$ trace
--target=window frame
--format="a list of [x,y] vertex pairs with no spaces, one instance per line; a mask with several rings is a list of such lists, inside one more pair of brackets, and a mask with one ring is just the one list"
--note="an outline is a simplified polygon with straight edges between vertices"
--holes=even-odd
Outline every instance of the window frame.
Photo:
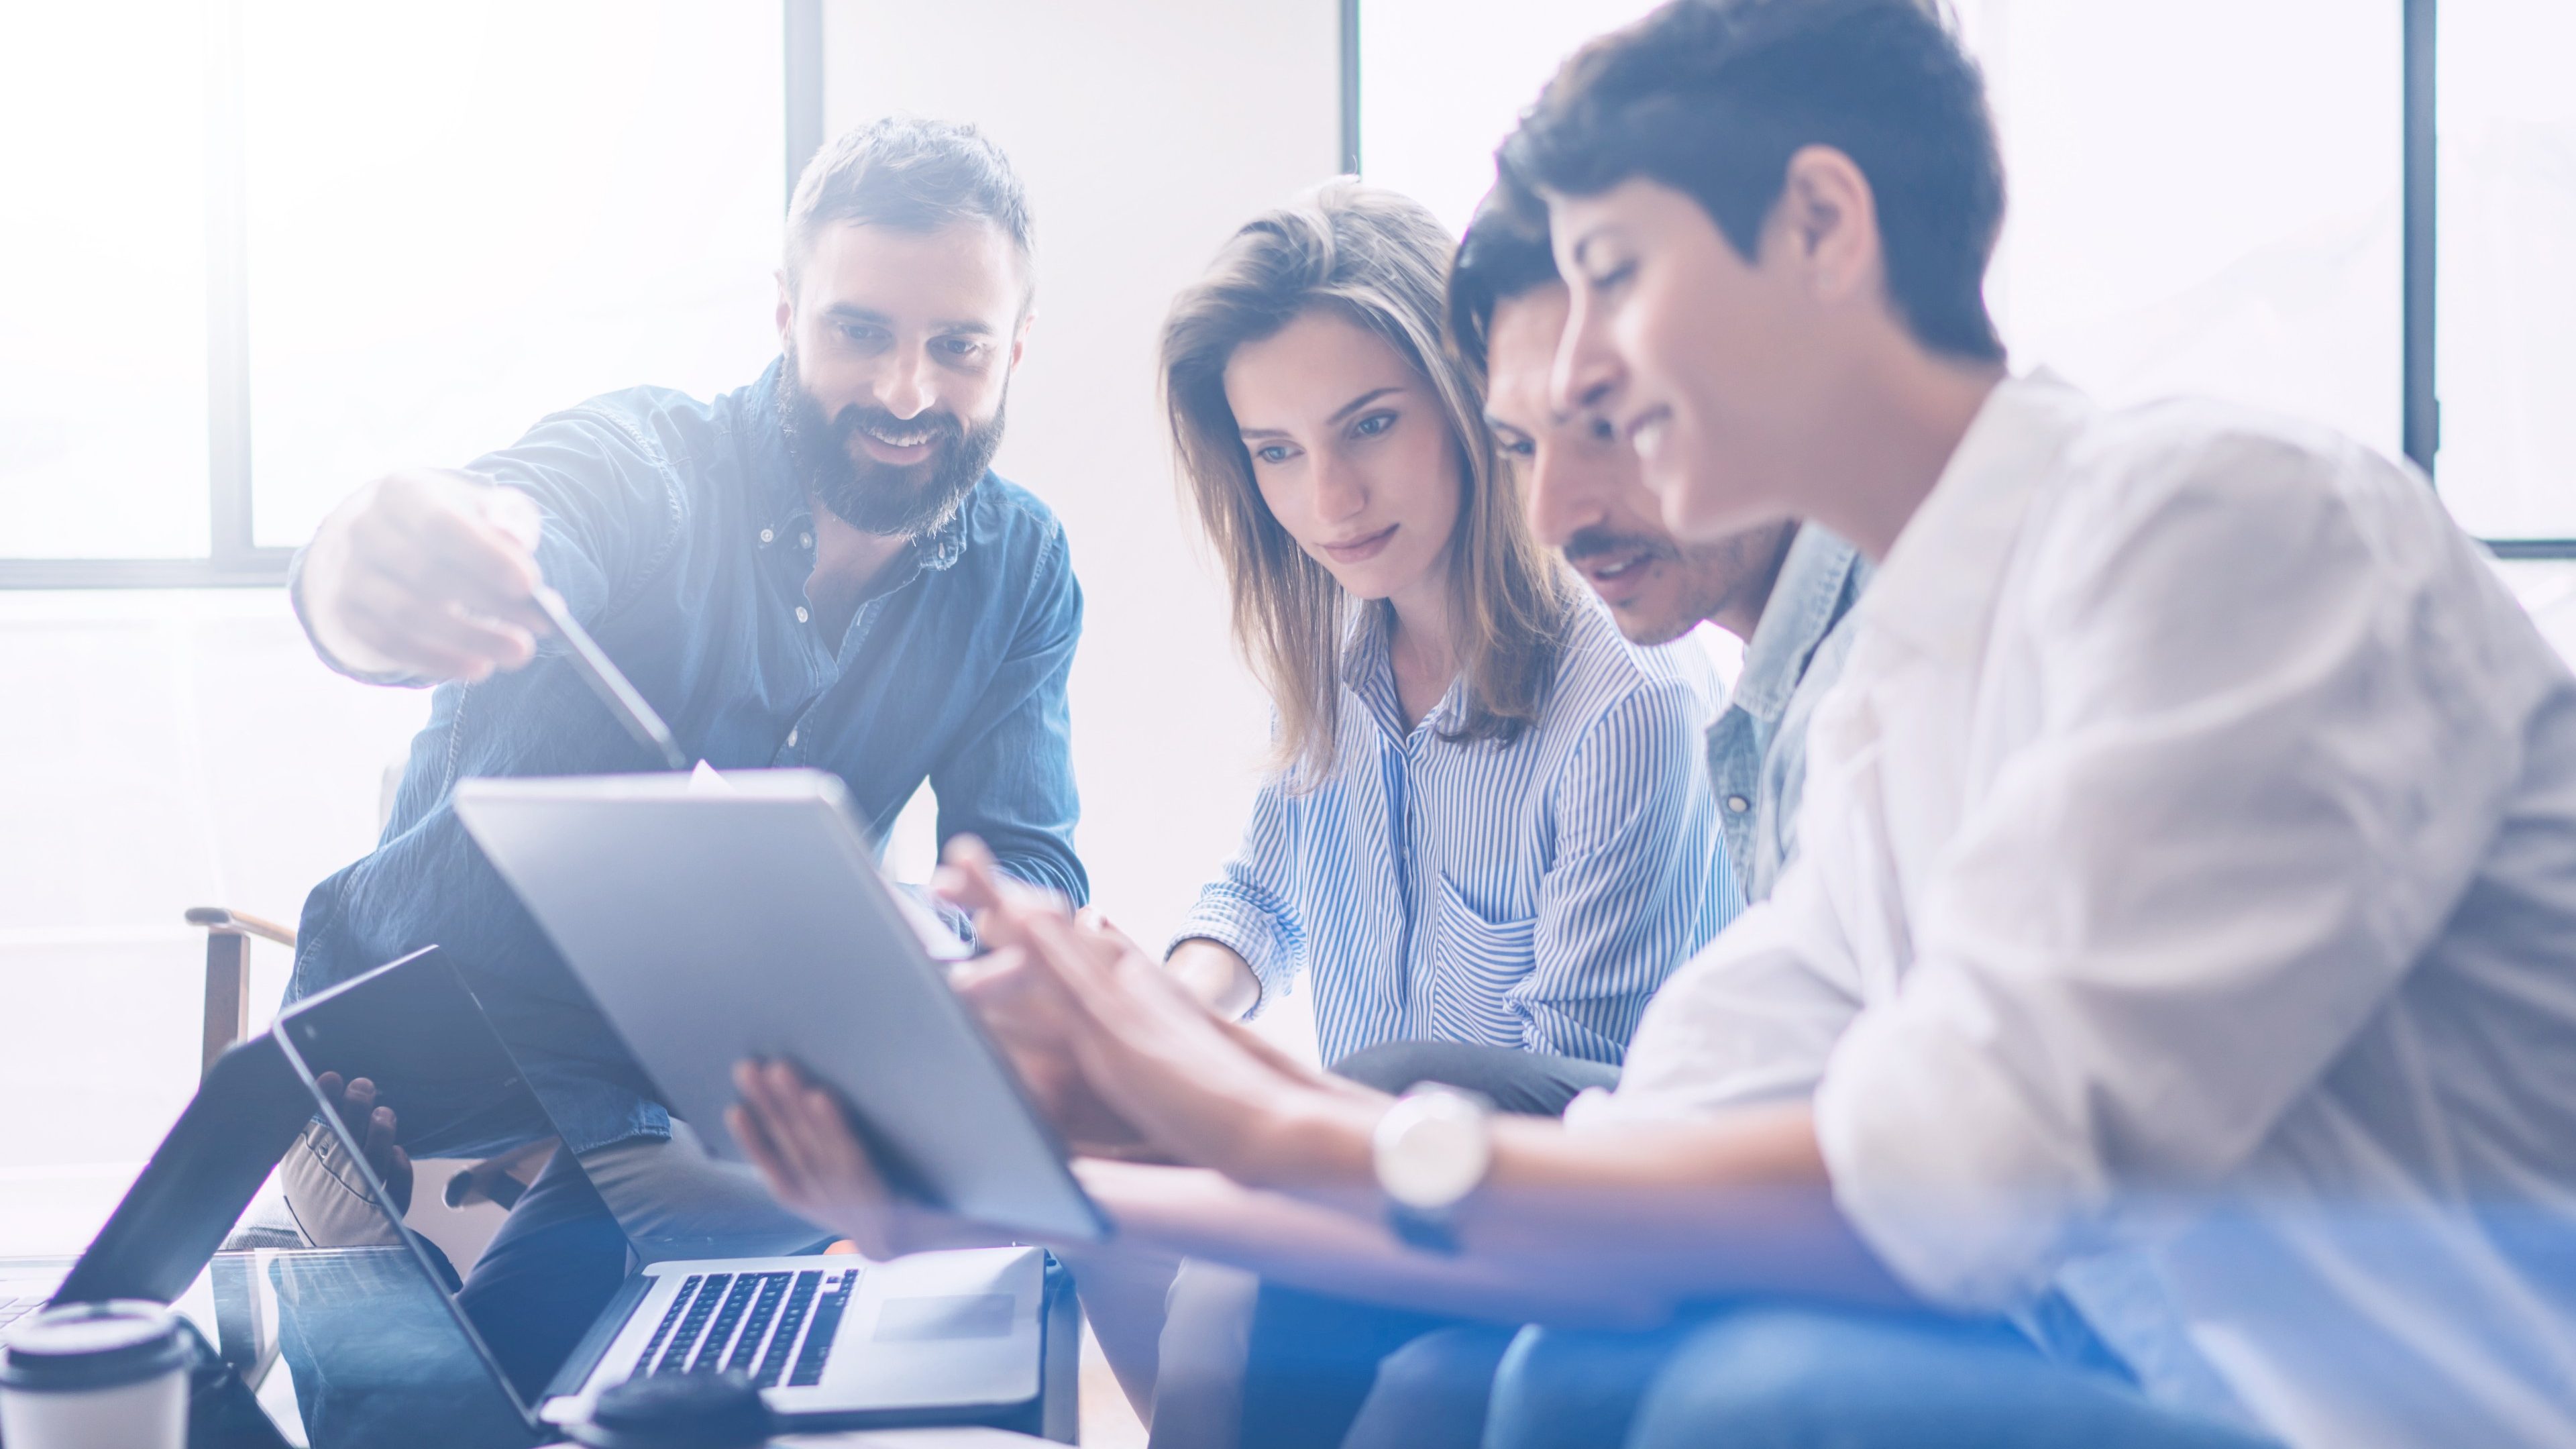
[[[2404,323],[2404,446],[2407,454],[2439,488],[2437,463],[2442,422],[2436,361],[2438,220],[2437,84],[2438,0],[2403,0],[2404,137],[2403,224]],[[2576,560],[2576,538],[2516,537],[2479,539],[2495,558],[2506,560]]]
[[[208,469],[209,551],[205,556],[180,558],[0,558],[0,591],[276,587],[284,584],[296,549],[255,544],[247,302],[248,284],[240,15],[237,5],[218,0],[210,33],[208,109]],[[786,183],[789,195],[806,162],[822,147],[824,115],[822,0],[783,0],[782,52]]]

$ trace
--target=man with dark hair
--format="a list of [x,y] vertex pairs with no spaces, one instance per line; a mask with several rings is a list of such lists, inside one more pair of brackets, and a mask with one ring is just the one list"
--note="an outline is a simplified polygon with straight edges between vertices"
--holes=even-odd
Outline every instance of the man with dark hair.
[[1709,783],[1717,796],[1733,873],[1748,901],[1763,901],[1794,850],[1797,809],[1803,783],[1806,721],[1837,675],[1853,631],[1844,624],[1867,583],[1870,567],[1849,544],[1820,528],[1779,520],[1704,543],[1681,544],[1662,524],[1655,496],[1642,482],[1634,452],[1597,417],[1567,412],[1549,397],[1555,354],[1571,302],[1548,239],[1544,209],[1507,179],[1480,210],[1459,249],[1449,288],[1452,343],[1485,383],[1486,411],[1500,452],[1514,461],[1535,535],[1560,552],[1611,609],[1627,639],[1641,645],[1664,645],[1706,621],[1745,642],[1736,688],[1706,737]]
[[[971,126],[886,119],[843,134],[811,162],[793,193],[774,315],[782,355],[756,382],[707,402],[648,387],[579,402],[461,469],[408,469],[367,484],[331,515],[299,558],[290,596],[325,662],[364,681],[439,687],[378,849],[316,887],[304,911],[291,991],[306,995],[433,942],[458,966],[521,1063],[564,1144],[486,1258],[488,1273],[545,1256],[529,1246],[606,1205],[640,1251],[785,1251],[822,1235],[778,1210],[754,1180],[710,1158],[667,1112],[537,926],[467,839],[449,801],[459,779],[653,768],[551,643],[531,596],[551,587],[663,717],[688,755],[721,768],[808,766],[838,773],[862,818],[881,835],[925,781],[937,797],[939,833],[987,839],[1017,877],[1079,903],[1087,881],[1072,844],[1077,805],[1068,751],[1067,682],[1082,610],[1063,530],[1042,502],[989,470],[1032,315],[1032,231],[1025,193],[1004,156]],[[515,1143],[414,1142],[413,1151],[480,1155]],[[549,1346],[519,1356],[541,1375]]]

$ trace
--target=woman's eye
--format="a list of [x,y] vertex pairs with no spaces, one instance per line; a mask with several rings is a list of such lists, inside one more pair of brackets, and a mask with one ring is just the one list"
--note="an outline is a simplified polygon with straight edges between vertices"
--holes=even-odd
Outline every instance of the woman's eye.
[[1613,290],[1631,278],[1636,271],[1636,264],[1632,261],[1620,263],[1593,276],[1590,280],[1591,287],[1599,292]]
[[1535,450],[1534,442],[1526,438],[1502,439],[1498,448],[1503,454],[1516,458],[1529,458],[1534,456]]
[[1597,443],[1609,444],[1617,440],[1616,428],[1605,418],[1596,415],[1589,418],[1585,426],[1588,436]]
[[1361,437],[1374,437],[1382,434],[1393,426],[1397,415],[1391,411],[1368,414],[1356,422],[1352,429],[1353,435]]
[[1292,455],[1292,450],[1284,445],[1276,444],[1267,444],[1255,450],[1254,457],[1261,462],[1274,465],[1283,462]]

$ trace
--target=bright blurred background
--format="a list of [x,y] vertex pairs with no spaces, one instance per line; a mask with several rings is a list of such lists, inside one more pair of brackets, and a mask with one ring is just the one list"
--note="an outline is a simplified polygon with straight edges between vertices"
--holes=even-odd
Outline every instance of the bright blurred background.
[[[369,846],[382,780],[427,700],[338,681],[312,660],[276,586],[284,556],[342,494],[393,464],[461,462],[583,395],[648,381],[706,394],[748,382],[772,355],[772,277],[793,134],[826,133],[893,110],[977,120],[1016,158],[1039,216],[1039,320],[1000,464],[1064,515],[1090,603],[1074,698],[1085,851],[1102,902],[1141,938],[1159,937],[1233,843],[1253,788],[1267,711],[1227,646],[1218,584],[1180,517],[1153,396],[1152,341],[1164,304],[1238,221],[1345,163],[1462,223],[1490,178],[1490,149],[1572,45],[1645,9],[1634,0],[1125,0],[1076,6],[1046,1],[463,0],[406,8],[285,0],[136,0],[0,12],[0,777],[0,1099],[52,1104],[0,1118],[0,1242],[77,1247],[193,1086],[199,950],[181,909],[217,903],[292,921],[308,886]],[[2404,438],[2405,18],[2430,0],[1966,0],[1961,19],[1990,76],[2014,190],[1991,293],[2018,364],[2048,363],[2112,401],[2205,390],[2315,417],[2394,453]],[[2439,7],[2438,486],[2465,527],[2529,556],[2575,536],[2576,94],[2555,73],[2576,47],[2576,9],[2554,0],[2443,0]],[[2547,558],[2510,564],[2512,581],[2562,643],[2576,639],[2576,581]],[[927,866],[928,814],[912,812],[888,848],[901,873]],[[283,984],[283,952],[265,951],[255,999],[263,1015]],[[1345,40],[1356,59],[1356,133],[1345,135]],[[1268,1028],[1300,1040],[1294,1006]]]

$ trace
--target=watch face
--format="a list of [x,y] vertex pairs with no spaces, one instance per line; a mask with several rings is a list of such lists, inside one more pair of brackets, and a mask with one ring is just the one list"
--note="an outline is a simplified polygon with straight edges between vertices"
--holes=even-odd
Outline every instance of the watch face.
[[1374,1156],[1381,1187],[1395,1201],[1418,1210],[1433,1211],[1450,1207],[1473,1191],[1483,1180],[1491,1154],[1485,1114],[1472,1103],[1452,1093],[1426,1093],[1401,1099],[1380,1124]]

